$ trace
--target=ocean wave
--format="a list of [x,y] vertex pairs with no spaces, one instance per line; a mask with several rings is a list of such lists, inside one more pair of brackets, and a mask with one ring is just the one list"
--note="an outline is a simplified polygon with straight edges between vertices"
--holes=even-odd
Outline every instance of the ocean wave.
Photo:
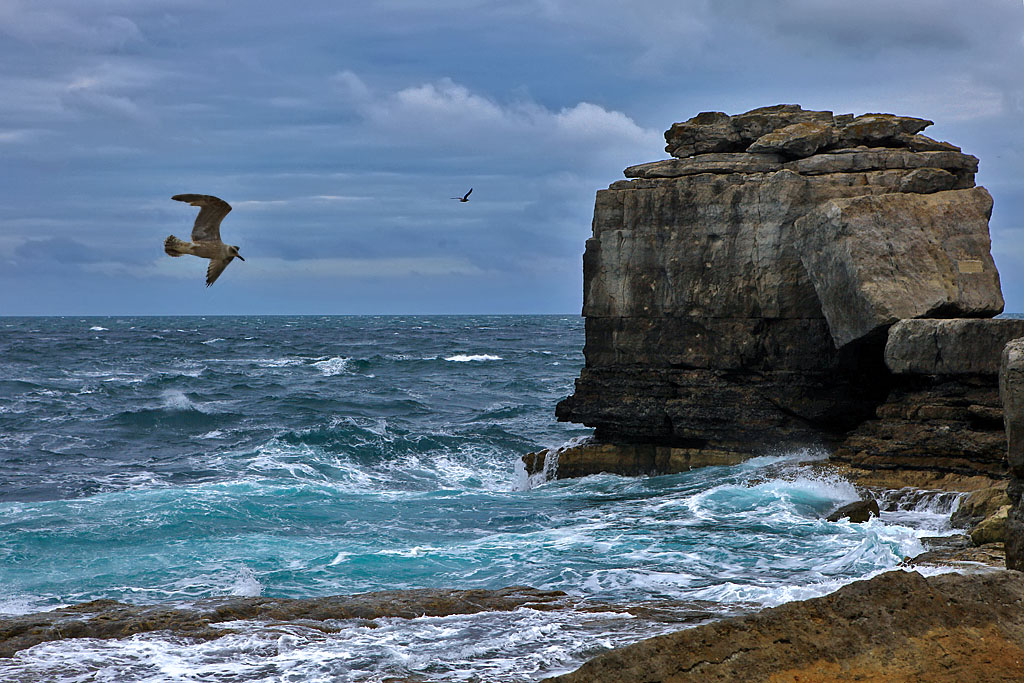
[[89,328],[89,331],[108,331],[108,328],[107,328],[100,326],[93,326]]
[[456,362],[471,362],[494,361],[502,360],[504,359],[500,356],[489,354],[458,354],[443,358],[445,361]]

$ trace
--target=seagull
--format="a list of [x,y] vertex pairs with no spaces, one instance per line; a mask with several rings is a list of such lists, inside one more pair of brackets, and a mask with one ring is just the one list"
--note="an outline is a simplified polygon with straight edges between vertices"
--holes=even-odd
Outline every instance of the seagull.
[[220,223],[231,210],[231,206],[226,202],[214,196],[195,194],[180,194],[172,197],[173,200],[181,201],[200,208],[191,233],[191,242],[186,242],[173,235],[168,236],[164,243],[165,252],[170,256],[177,257],[188,254],[210,259],[205,286],[210,287],[235,257],[245,261],[240,255],[238,246],[223,244],[220,235]]
[[468,202],[469,200],[469,196],[472,192],[474,188],[470,188],[470,189],[464,196],[460,197],[452,197],[451,199],[457,200],[461,202]]

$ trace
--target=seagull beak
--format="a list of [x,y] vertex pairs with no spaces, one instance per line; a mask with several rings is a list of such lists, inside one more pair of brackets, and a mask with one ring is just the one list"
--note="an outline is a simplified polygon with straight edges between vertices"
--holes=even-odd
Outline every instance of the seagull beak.
[[244,262],[245,260],[244,258],[239,255],[236,254],[237,258],[238,258]]

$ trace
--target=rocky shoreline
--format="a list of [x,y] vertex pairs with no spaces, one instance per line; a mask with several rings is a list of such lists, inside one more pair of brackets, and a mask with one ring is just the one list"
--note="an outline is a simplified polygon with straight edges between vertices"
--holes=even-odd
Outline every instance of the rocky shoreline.
[[608,683],[710,681],[797,681],[809,683],[843,680],[956,682],[963,681],[1018,681],[1024,679],[1024,573],[1004,571],[942,575],[926,578],[915,572],[894,571],[846,586],[826,596],[767,609],[755,615],[733,618],[654,638],[595,657],[571,674],[545,679],[554,683]]

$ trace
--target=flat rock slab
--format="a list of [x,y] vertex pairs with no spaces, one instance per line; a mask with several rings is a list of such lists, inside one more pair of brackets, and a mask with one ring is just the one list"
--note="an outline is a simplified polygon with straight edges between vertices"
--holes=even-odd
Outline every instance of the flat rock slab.
[[654,638],[598,656],[573,673],[546,680],[562,683],[597,683],[743,681],[928,681],[932,683],[958,683],[962,681],[1024,681],[1024,573],[1001,571],[970,574],[946,574],[926,579],[915,572],[893,571],[867,581],[856,582],[821,598],[782,605],[750,616],[729,619]]
[[896,374],[952,375],[973,374],[994,376],[999,373],[1003,349],[1008,342],[1024,336],[1024,319],[911,319],[899,321],[890,328],[885,349],[885,362],[890,371]]
[[900,193],[829,200],[794,223],[801,240],[800,257],[819,298],[837,349],[885,329],[901,319],[925,317],[991,317],[1003,311],[1003,304],[998,273],[990,253],[988,224],[993,200],[984,187],[923,194]]
[[624,175],[628,178],[668,178],[707,173],[764,173],[782,170],[783,158],[775,154],[725,153],[709,153],[682,159],[675,158],[631,166],[624,170]]
[[804,175],[812,175],[894,169],[936,168],[951,171],[965,171],[976,174],[978,167],[978,158],[953,151],[924,151],[916,152],[905,149],[890,149],[852,148],[850,149],[818,154],[786,163],[785,168]]

